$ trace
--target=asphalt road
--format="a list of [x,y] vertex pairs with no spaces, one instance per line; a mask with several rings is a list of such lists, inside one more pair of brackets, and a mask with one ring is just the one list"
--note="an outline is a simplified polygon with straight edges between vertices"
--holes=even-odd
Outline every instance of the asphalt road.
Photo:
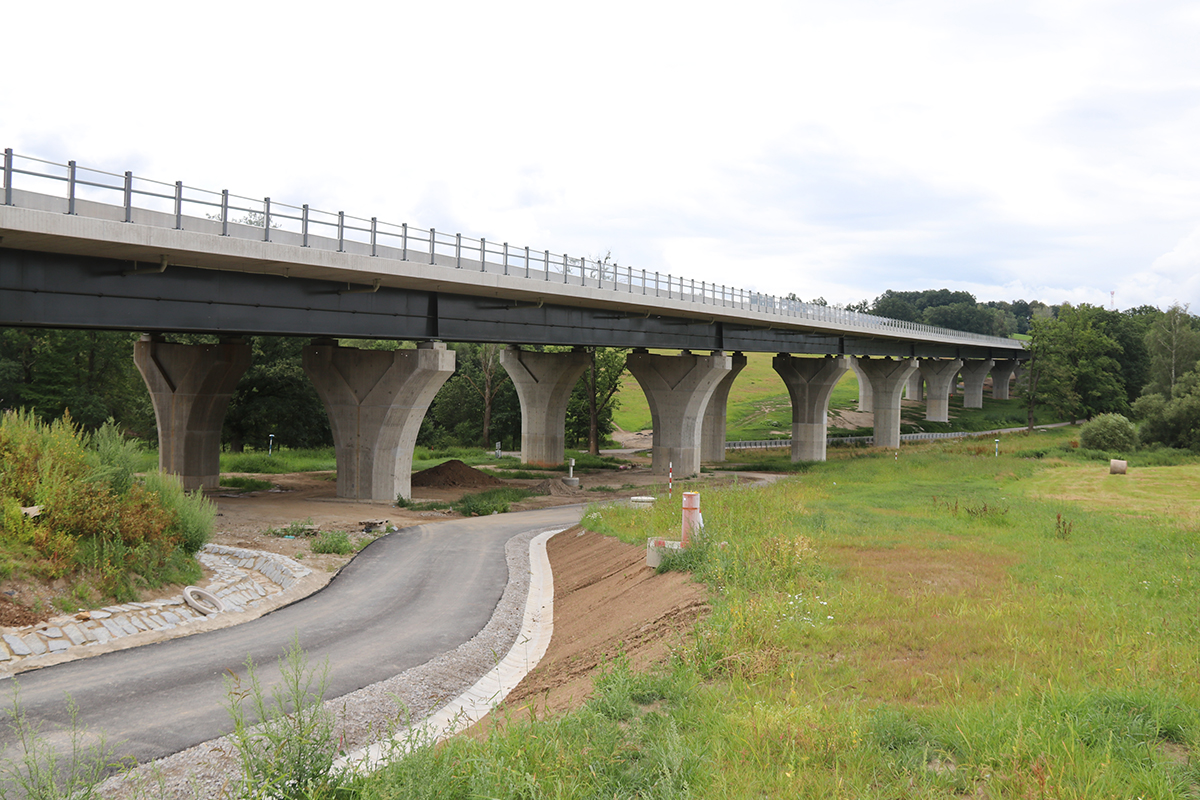
[[[25,718],[50,733],[69,722],[65,699],[69,694],[78,706],[78,722],[93,732],[103,732],[116,755],[134,757],[139,763],[159,758],[228,733],[233,727],[225,707],[228,670],[245,678],[247,657],[252,658],[261,681],[268,688],[278,681],[277,659],[296,640],[314,665],[329,662],[328,698],[340,696],[427,662],[469,640],[487,624],[509,580],[504,543],[521,532],[574,525],[582,515],[579,505],[414,526],[382,537],[363,550],[324,589],[296,603],[245,624],[52,666],[16,676]],[[0,764],[19,757],[11,728],[3,724],[0,728]],[[58,749],[69,745],[64,736],[52,733],[46,739]]]

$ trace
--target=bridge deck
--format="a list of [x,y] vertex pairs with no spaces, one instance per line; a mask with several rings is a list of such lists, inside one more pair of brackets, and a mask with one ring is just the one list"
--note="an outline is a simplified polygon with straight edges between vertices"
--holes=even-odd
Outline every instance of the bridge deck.
[[[1021,342],[876,317],[653,272],[409,227],[262,202],[261,209],[232,204],[229,195],[148,182],[142,187],[129,175],[82,181],[74,167],[30,161],[37,169],[20,169],[6,151],[4,205],[0,205],[0,324],[95,327],[383,338],[434,338],[526,344],[596,344],[799,352],[978,357],[1020,357]],[[118,192],[119,203],[83,198],[84,191],[107,198]],[[16,188],[18,177],[45,191]],[[237,211],[244,211],[243,223],[229,219]]]

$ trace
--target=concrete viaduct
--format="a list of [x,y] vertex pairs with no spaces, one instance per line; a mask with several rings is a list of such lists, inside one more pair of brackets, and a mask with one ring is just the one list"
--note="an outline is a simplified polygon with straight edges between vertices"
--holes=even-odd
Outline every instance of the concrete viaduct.
[[[994,397],[1003,398],[1024,354],[1020,342],[903,322],[582,258],[423,229],[197,189],[20,156],[5,150],[0,211],[0,326],[145,330],[134,356],[153,398],[160,439],[160,465],[192,488],[216,486],[223,415],[238,381],[250,362],[249,334],[310,337],[303,364],[329,414],[336,447],[339,497],[391,502],[410,493],[411,457],[422,417],[456,363],[446,340],[506,344],[501,361],[516,386],[522,409],[522,459],[529,463],[562,463],[566,401],[588,362],[583,346],[633,347],[626,365],[647,396],[653,419],[653,470],[698,473],[702,460],[724,460],[726,398],[748,352],[777,352],[773,362],[792,399],[792,460],[824,460],[828,401],[833,387],[848,368],[860,376],[860,407],[874,410],[876,442],[899,446],[901,395],[928,393],[927,419],[947,421],[948,397],[962,374],[965,406],[981,407],[985,377],[992,374]],[[416,340],[417,348],[385,352],[340,346],[337,339]],[[219,344],[187,345],[166,342],[162,333],[218,333]],[[542,352],[544,345],[572,346],[572,352]],[[650,353],[648,348],[681,350],[678,356]]]

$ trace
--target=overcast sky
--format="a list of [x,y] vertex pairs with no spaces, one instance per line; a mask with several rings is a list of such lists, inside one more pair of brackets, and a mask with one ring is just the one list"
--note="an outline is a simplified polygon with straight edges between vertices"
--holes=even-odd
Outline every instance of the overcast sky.
[[836,304],[874,298],[887,289],[965,288],[981,299],[1109,304],[1200,305],[1200,5],[1194,2],[853,2],[481,2],[89,3],[9,3],[2,16],[4,72],[0,80],[0,145],[22,154],[251,196],[575,254],[612,255],[622,264]]

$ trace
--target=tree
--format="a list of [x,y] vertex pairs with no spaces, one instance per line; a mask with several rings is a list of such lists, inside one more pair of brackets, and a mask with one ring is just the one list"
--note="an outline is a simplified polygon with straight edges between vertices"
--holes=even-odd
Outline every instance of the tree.
[[1120,366],[1114,356],[1120,352],[1120,345],[1095,327],[1086,309],[1080,311],[1065,303],[1057,317],[1035,319],[1030,329],[1029,357],[1023,377],[1029,427],[1033,428],[1035,411],[1038,405],[1050,406],[1060,417],[1073,421],[1099,413],[1121,410],[1126,403],[1124,387],[1120,379]]
[[929,307],[924,312],[924,320],[926,324],[949,329],[990,335],[993,331],[994,316],[991,311],[978,305],[972,298],[972,302],[960,302]]
[[298,448],[318,447],[332,444],[332,434],[328,416],[321,401],[303,368],[302,355],[307,339],[288,337],[257,336],[250,338],[252,357],[251,365],[240,379],[225,416],[222,439],[234,452],[241,452],[247,443],[262,450],[268,448],[271,434],[275,434],[275,444]]
[[1156,442],[1167,446],[1200,450],[1200,368],[1181,374],[1170,397],[1158,393],[1146,394],[1133,404],[1134,418],[1141,420],[1141,440],[1148,443]]
[[590,365],[575,387],[568,405],[566,425],[568,438],[575,442],[587,441],[589,454],[598,455],[601,441],[613,432],[612,414],[618,402],[616,395],[620,388],[625,367],[627,350],[618,348],[590,348]]
[[138,334],[127,332],[83,330],[24,329],[9,328],[0,330],[0,402],[6,407],[32,409],[44,421],[56,419],[69,409],[74,422],[88,429],[95,429],[112,417],[126,430],[131,430],[142,436],[152,435],[155,425],[149,395],[133,361],[133,346]]
[[520,408],[515,389],[499,361],[502,345],[457,343],[450,345],[456,352],[456,371],[437,394],[430,411],[433,424],[422,429],[421,441],[432,443],[450,440],[461,445],[490,447],[495,440],[512,440],[520,435]]
[[[498,344],[474,345],[470,350],[470,359],[463,364],[462,376],[481,398],[483,406],[482,415],[482,429],[483,447],[488,448],[491,444],[491,430],[493,403],[503,383],[511,381],[500,363],[500,356],[503,346]],[[463,349],[457,348],[460,355]]]
[[870,312],[874,315],[903,321],[918,322],[922,321],[921,313],[907,295],[912,293],[901,293],[889,289],[875,299]]
[[1175,304],[1150,322],[1146,336],[1146,346],[1150,356],[1150,379],[1146,391],[1171,397],[1179,377],[1194,368],[1200,358],[1200,334],[1196,329],[1196,320],[1188,312],[1188,307]]

